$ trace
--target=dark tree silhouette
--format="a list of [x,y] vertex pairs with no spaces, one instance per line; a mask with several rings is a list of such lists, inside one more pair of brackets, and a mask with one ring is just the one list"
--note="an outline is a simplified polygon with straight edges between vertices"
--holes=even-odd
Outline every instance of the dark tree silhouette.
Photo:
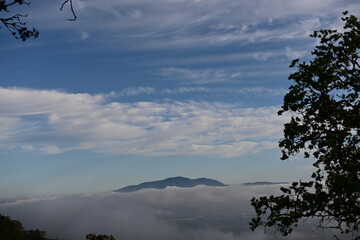
[[[39,35],[39,31],[33,27],[28,27],[26,22],[24,19],[29,15],[25,14],[13,14],[15,15],[8,14],[11,12],[11,8],[17,5],[25,5],[30,6],[30,1],[20,0],[0,0],[0,12],[6,13],[10,16],[6,17],[0,16],[0,22],[4,25],[0,27],[4,27],[17,39],[21,39],[23,42],[30,38],[37,38]],[[77,17],[74,11],[73,4],[73,0],[65,0],[62,4],[60,8],[61,12],[63,10],[64,6],[69,5],[72,14],[72,18],[67,19],[70,21],[76,21]]]
[[[8,216],[4,216],[0,214],[0,240],[58,240],[56,239],[51,239],[46,237],[46,232],[38,229],[34,230],[24,230],[24,229],[21,222],[17,220],[13,220]],[[86,236],[86,240],[117,240],[111,235],[105,235],[89,234]]]
[[34,230],[25,231],[26,240],[53,240],[46,237],[46,232],[44,231],[42,231],[38,229]]
[[89,234],[86,236],[86,240],[117,240],[111,235],[99,235],[93,234]]
[[12,220],[9,216],[4,216],[0,215],[0,240],[51,240],[53,239],[46,238],[46,234],[45,231],[44,231],[38,230],[40,229],[25,231],[20,221],[16,220]]
[[4,216],[0,215],[0,240],[7,240],[11,239],[18,240],[25,240],[25,236],[24,229],[20,221],[14,220],[7,216]]
[[[317,170],[311,175],[312,180],[305,182],[294,182],[288,187],[281,187],[282,195],[256,198],[251,200],[257,215],[250,224],[252,230],[260,226],[269,227],[275,227],[284,236],[290,234],[299,221],[313,218],[319,228],[329,228],[338,230],[342,234],[348,234],[347,238],[359,240],[360,236],[359,228],[360,218],[360,103],[359,95],[360,87],[360,64],[359,60],[360,38],[360,23],[357,18],[344,12],[344,29],[342,33],[335,30],[325,30],[315,31],[311,37],[320,39],[320,43],[311,53],[313,57],[312,61],[299,63],[298,59],[293,61],[289,67],[296,67],[297,71],[289,76],[289,80],[295,81],[285,96],[283,105],[279,115],[289,112],[292,116],[290,122],[284,125],[284,138],[278,143],[282,150],[282,161],[299,153],[303,154],[305,158],[311,158],[315,160],[314,166]],[[333,237],[338,239],[339,233]]]

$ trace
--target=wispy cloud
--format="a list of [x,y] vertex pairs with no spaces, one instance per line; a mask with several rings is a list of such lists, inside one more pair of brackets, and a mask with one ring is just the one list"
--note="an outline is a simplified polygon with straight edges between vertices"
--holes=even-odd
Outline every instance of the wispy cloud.
[[[122,1],[111,0],[104,2],[90,0],[86,1],[77,1],[77,12],[82,21],[66,27],[75,28],[81,27],[85,32],[97,31],[96,41],[119,47],[148,48],[180,48],[218,46],[230,44],[245,44],[257,42],[279,41],[293,39],[303,39],[308,37],[309,33],[318,28],[326,27],[337,22],[342,11],[351,10],[355,14],[360,12],[360,7],[353,1],[322,0],[310,1],[291,1],[275,0],[270,3],[263,0],[246,1],[228,0],[223,1],[217,0],[200,0],[178,1],[156,0],[150,2],[142,0]],[[55,12],[44,11],[40,6],[38,12],[34,14],[39,21],[47,20],[43,25],[52,29],[60,27],[64,28],[63,17]]]
[[132,87],[124,89],[122,91],[117,94],[117,95],[124,96],[133,96],[143,94],[152,94],[156,92],[155,88],[151,87]]
[[47,154],[54,154],[74,150],[90,150],[108,154],[123,155],[214,155],[224,157],[235,157],[258,152],[268,149],[276,148],[276,143],[281,135],[282,123],[286,120],[277,116],[276,112],[279,107],[245,108],[236,104],[232,104],[208,102],[144,102],[129,103],[113,102],[102,95],[74,94],[55,91],[20,89],[14,88],[10,89],[0,88],[0,109],[2,126],[0,130],[0,145],[4,148],[16,147],[18,149],[34,151],[42,151]]
[[169,68],[163,68],[159,70],[157,74],[160,75],[166,79],[172,80],[176,80],[193,84],[200,85],[212,83],[225,82],[230,82],[235,81],[241,76],[241,72],[237,71],[230,72],[225,70],[219,69],[206,69],[202,70],[196,69],[178,68],[173,67]]
[[80,33],[81,35],[81,39],[83,40],[87,40],[85,39],[89,38],[90,34],[88,32],[82,31]]
[[284,88],[272,88],[258,87],[236,88],[231,88],[211,87],[213,88],[207,87],[186,87],[168,88],[158,89],[151,87],[132,87],[123,89],[119,92],[114,92],[108,96],[132,96],[146,94],[146,95],[153,94],[176,94],[197,93],[201,93],[224,94],[229,94],[240,95],[238,94],[257,96],[283,96],[288,90]]
[[303,50],[299,51],[300,50],[295,50],[289,47],[289,46],[287,47],[286,48],[286,54],[288,58],[292,60],[295,59],[301,58],[305,56],[307,53],[307,52]]

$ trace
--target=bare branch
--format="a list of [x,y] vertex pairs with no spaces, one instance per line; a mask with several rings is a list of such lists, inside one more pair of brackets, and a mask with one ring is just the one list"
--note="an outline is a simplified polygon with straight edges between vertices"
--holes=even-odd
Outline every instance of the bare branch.
[[[27,17],[27,14],[16,14],[12,16],[7,18],[0,18],[0,21],[11,34],[13,36],[17,39],[22,39],[20,40],[25,41],[30,38],[37,38],[39,35],[39,31],[34,28],[28,28],[26,23],[23,19]],[[22,0],[13,0],[10,2],[6,0],[0,0],[0,12],[10,12],[9,8],[17,4],[20,5],[26,5],[30,8],[30,1]],[[77,17],[74,10],[73,4],[73,0],[66,0],[61,4],[60,10],[62,11],[65,5],[69,3],[71,14],[72,12],[72,18],[68,18],[69,21],[76,21]],[[1,30],[1,25],[0,28]]]
[[71,0],[65,0],[62,4],[60,8],[60,11],[63,11],[64,6],[67,4],[71,5],[70,6],[70,9],[73,16],[73,18],[68,18],[69,21],[74,21],[78,18],[77,17],[74,10],[73,5],[73,1]]

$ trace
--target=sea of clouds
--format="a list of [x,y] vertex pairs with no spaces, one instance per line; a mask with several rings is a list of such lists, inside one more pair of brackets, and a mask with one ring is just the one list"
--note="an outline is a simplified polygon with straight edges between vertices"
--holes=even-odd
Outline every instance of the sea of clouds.
[[[213,187],[199,186],[192,188],[182,188],[170,187],[163,190],[147,189],[132,193],[109,193],[94,195],[52,196],[0,201],[0,213],[21,221],[26,229],[34,229],[38,228],[46,231],[49,237],[55,237],[61,240],[78,240],[85,239],[86,234],[92,233],[101,234],[111,234],[118,240],[135,240],[139,239],[154,240],[218,240],[253,239],[257,240],[264,239],[284,239],[279,233],[269,229],[260,229],[254,232],[249,229],[249,222],[255,214],[250,202],[251,197],[279,193],[279,185],[265,186],[254,186],[233,185],[226,187]],[[328,232],[315,231],[315,224],[309,221],[296,228],[291,236],[285,239],[330,239],[333,235]]]

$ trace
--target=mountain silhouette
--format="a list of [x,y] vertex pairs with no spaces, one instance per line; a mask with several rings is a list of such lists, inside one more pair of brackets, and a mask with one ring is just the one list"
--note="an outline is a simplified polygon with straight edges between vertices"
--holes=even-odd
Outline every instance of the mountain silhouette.
[[289,182],[251,182],[247,183],[243,183],[243,185],[248,186],[255,186],[266,185],[270,185],[285,184],[289,184]]
[[226,186],[228,186],[216,180],[205,178],[191,179],[183,177],[173,177],[171,178],[167,178],[167,179],[149,182],[145,182],[138,185],[132,185],[113,191],[116,192],[133,192],[138,191],[142,189],[165,189],[166,187],[173,186],[183,188],[189,188],[194,187],[198,185],[213,186],[222,186],[220,187]]

